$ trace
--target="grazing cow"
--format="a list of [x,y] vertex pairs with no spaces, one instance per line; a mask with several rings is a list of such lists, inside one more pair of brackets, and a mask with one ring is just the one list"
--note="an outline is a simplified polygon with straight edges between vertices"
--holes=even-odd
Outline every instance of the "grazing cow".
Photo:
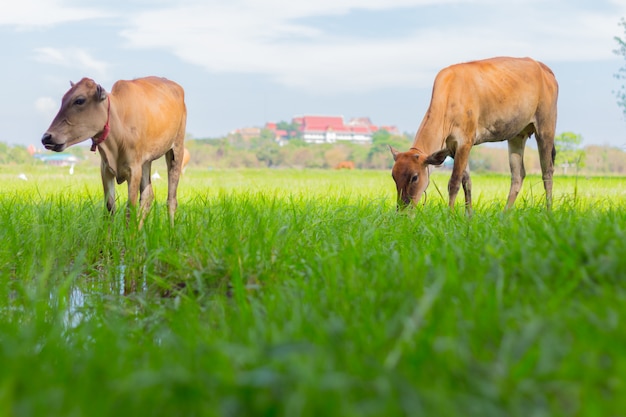
[[335,167],[335,169],[339,170],[342,169],[346,169],[351,170],[355,169],[355,165],[353,161],[340,161]]
[[450,207],[453,207],[461,184],[464,190],[467,213],[471,212],[471,183],[468,166],[468,159],[472,146],[487,142],[507,141],[512,179],[506,208],[512,207],[519,192],[525,175],[523,156],[526,141],[533,133],[537,142],[548,211],[551,207],[555,150],[554,141],[557,111],[558,84],[552,71],[544,64],[529,58],[500,57],[450,66],[440,71],[435,80],[430,105],[417,132],[413,145],[408,152],[400,152],[390,147],[395,162],[392,171],[397,190],[398,208],[403,207],[411,203],[417,204],[429,183],[429,165],[440,165],[448,155],[455,159],[448,186]]
[[106,206],[111,213],[115,211],[115,183],[128,182],[129,206],[136,206],[138,195],[143,219],[154,197],[150,174],[152,161],[165,155],[168,171],[168,210],[172,222],[177,206],[176,192],[182,167],[186,124],[186,110],[183,87],[164,78],[148,77],[128,81],[116,81],[109,95],[101,86],[90,79],[84,78],[76,84],[72,83],[69,91],[63,96],[61,108],[42,138],[42,142],[46,149],[60,152],[68,147],[91,138],[93,142],[91,150],[98,149],[101,157],[101,174]]

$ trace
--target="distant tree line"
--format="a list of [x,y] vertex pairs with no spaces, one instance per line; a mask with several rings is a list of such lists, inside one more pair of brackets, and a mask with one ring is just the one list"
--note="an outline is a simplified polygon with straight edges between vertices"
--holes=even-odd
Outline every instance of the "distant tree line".
[[[191,151],[191,165],[219,168],[261,167],[288,168],[316,168],[333,169],[342,161],[352,161],[356,169],[390,169],[394,163],[389,150],[389,145],[401,150],[407,150],[411,145],[413,138],[411,134],[393,135],[383,129],[375,133],[370,144],[337,143],[331,144],[308,144],[295,136],[281,147],[274,139],[271,131],[262,130],[258,138],[244,139],[239,135],[235,134],[216,139],[193,139],[187,141],[187,146]],[[570,132],[563,132],[555,138],[557,154],[555,164],[555,173],[568,175],[585,174],[615,174],[626,175],[626,151],[615,147],[594,145],[582,147],[583,139],[581,135]],[[481,145],[473,148],[470,160],[471,171],[482,172],[509,173],[508,151],[506,146],[495,146]],[[524,155],[526,172],[530,174],[540,173],[541,169],[534,139],[530,138]]]
[[[232,134],[225,137],[214,139],[194,139],[186,142],[191,154],[191,163],[216,168],[262,167],[323,168],[333,168],[343,161],[352,161],[357,169],[390,169],[393,163],[388,145],[401,149],[407,149],[412,141],[409,135],[393,135],[385,130],[380,130],[373,135],[371,144],[338,143],[328,144],[307,144],[296,134],[291,134],[289,140],[282,146],[275,140],[273,132],[262,128],[259,137],[245,138],[239,134]],[[289,132],[290,128],[282,129]]]
[[[626,152],[622,149],[610,146],[590,145],[582,148],[583,139],[581,135],[570,132],[563,132],[555,138],[556,155],[555,166],[556,174],[574,175],[579,174],[611,174],[626,175]],[[470,160],[470,168],[474,171],[509,173],[508,152],[506,148],[500,148],[486,147],[482,145],[473,148]],[[541,172],[538,154],[532,138],[527,143],[524,159],[527,173],[533,173],[537,174]]]
[[0,142],[0,164],[4,165],[9,164],[27,164],[36,162],[31,156],[28,152],[26,146],[11,146]]
[[[412,138],[411,134],[393,135],[384,130],[376,131],[370,144],[339,143],[329,144],[307,144],[295,134],[282,146],[275,140],[273,132],[263,129],[258,137],[245,138],[238,134],[212,139],[194,139],[189,137],[185,143],[191,154],[190,166],[211,169],[240,168],[310,168],[333,169],[342,162],[351,161],[356,169],[390,169],[394,163],[389,150],[389,145],[401,150],[406,150],[411,146]],[[557,158],[555,162],[555,170],[558,175],[595,174],[611,174],[626,175],[626,150],[608,146],[593,145],[582,147],[583,138],[579,135],[571,132],[564,132],[556,137]],[[481,145],[473,147],[470,159],[470,167],[473,172],[509,173],[508,152],[505,146],[495,146]],[[42,162],[30,156],[25,146],[16,145],[12,146],[0,143],[0,165],[13,164],[41,164]],[[528,141],[524,156],[526,172],[530,174],[540,173],[540,166],[536,146],[532,138]],[[99,154],[90,152],[88,146],[74,146],[64,151],[78,157],[82,164],[99,165]]]

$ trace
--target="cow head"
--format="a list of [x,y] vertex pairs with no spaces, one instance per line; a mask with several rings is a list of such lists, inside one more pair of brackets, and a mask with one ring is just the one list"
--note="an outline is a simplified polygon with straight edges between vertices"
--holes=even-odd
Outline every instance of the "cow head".
[[414,148],[406,152],[400,152],[389,146],[395,162],[392,169],[392,176],[396,184],[397,192],[397,208],[400,209],[404,208],[412,203],[417,204],[421,198],[429,184],[429,165],[438,165],[442,164],[446,157],[451,155],[450,151],[445,148],[430,155],[427,155]]
[[106,103],[107,93],[101,86],[90,79],[84,77],[79,83],[71,83],[71,88],[63,97],[61,107],[42,139],[42,143],[46,149],[61,152],[66,148],[87,139],[92,138],[102,131],[108,117],[108,111]]

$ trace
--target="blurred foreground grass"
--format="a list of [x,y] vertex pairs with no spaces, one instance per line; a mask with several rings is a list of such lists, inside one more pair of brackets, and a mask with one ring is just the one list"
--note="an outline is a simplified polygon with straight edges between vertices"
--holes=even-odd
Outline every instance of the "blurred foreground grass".
[[[502,212],[510,179],[505,176],[473,175],[476,212],[470,219],[464,216],[461,204],[451,213],[431,183],[427,206],[401,214],[395,211],[393,182],[388,172],[264,170],[222,171],[189,170],[180,183],[177,226],[170,230],[165,205],[166,179],[155,180],[156,202],[142,231],[127,226],[123,209],[111,220],[104,214],[97,168],[71,175],[47,167],[26,173],[28,181],[15,179],[16,172],[1,172],[0,224],[0,415],[32,416],[189,415],[385,416],[394,415],[557,416],[586,415],[621,415],[626,408],[625,345],[626,183],[623,178],[556,178],[554,212],[545,212],[540,178],[528,177],[514,211]],[[447,173],[434,173],[434,182],[445,194]],[[119,187],[119,207],[126,204],[126,187]]]

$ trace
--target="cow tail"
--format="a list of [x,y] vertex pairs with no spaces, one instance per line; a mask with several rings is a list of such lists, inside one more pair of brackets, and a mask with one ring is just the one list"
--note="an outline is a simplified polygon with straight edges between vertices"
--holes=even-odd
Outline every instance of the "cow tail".
[[553,166],[555,162],[556,153],[556,149],[554,145],[552,145],[552,150],[551,154],[552,160]]

